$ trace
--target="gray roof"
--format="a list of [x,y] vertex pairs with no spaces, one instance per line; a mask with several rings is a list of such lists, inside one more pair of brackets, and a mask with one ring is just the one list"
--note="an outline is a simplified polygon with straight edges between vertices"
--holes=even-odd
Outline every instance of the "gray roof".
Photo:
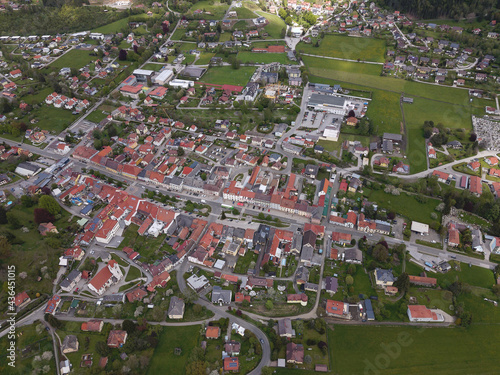
[[390,140],[397,142],[401,142],[403,138],[401,134],[389,133],[384,133],[383,137],[384,141],[385,139]]
[[396,280],[395,279],[392,273],[392,270],[388,270],[382,269],[377,268],[375,271],[377,279],[383,282],[393,282]]
[[62,345],[62,350],[64,351],[69,349],[70,350],[74,351],[78,350],[78,340],[76,335],[67,335],[64,339]]
[[293,332],[292,330],[291,319],[289,318],[285,318],[278,321],[278,332],[279,336],[291,336]]
[[336,96],[330,95],[312,94],[309,100],[308,105],[319,105],[336,106],[343,107],[345,102],[345,98],[343,97]]
[[325,278],[325,290],[328,291],[332,291],[335,293],[337,292],[338,288],[338,279],[335,277],[330,277],[330,276]]
[[20,168],[31,171],[35,173],[41,169],[39,166],[27,162],[23,162],[18,165],[18,168]]
[[173,296],[170,301],[168,312],[168,315],[183,315],[184,313],[184,309],[185,305],[184,301],[180,298]]
[[232,296],[232,292],[229,290],[224,290],[219,286],[214,286],[212,292],[212,303],[218,303],[229,304],[231,301]]

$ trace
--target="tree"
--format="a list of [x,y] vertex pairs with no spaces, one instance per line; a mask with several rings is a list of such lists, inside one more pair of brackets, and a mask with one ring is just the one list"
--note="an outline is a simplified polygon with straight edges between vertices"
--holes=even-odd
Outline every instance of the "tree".
[[106,357],[110,353],[110,349],[107,345],[107,343],[103,341],[100,341],[96,343],[95,348],[96,352],[102,357]]
[[6,213],[7,219],[7,220],[12,229],[19,229],[22,225],[19,218],[18,217],[15,213],[15,212],[10,211]]
[[271,310],[272,310],[274,306],[272,301],[271,300],[267,300],[265,304],[266,309]]
[[61,210],[61,208],[56,200],[51,196],[47,195],[43,195],[40,199],[39,202],[39,207],[42,208],[46,209],[50,214],[55,215],[59,214]]
[[410,286],[410,282],[408,274],[405,272],[401,274],[394,283],[394,286],[398,288],[402,293],[406,293],[409,290]]
[[20,199],[23,206],[28,208],[33,206],[35,203],[33,198],[29,195],[22,195]]
[[34,221],[38,224],[50,222],[53,222],[55,219],[53,215],[49,213],[46,209],[42,208],[35,208],[34,211]]
[[118,60],[123,61],[127,60],[127,51],[123,49],[122,48],[119,52]]
[[387,247],[383,246],[385,245],[379,243],[379,244],[376,245],[373,250],[372,255],[377,261],[384,262],[384,264],[387,260],[389,256],[389,253]]
[[345,281],[347,286],[348,285],[353,285],[354,281],[353,277],[351,275],[347,275]]
[[304,358],[304,363],[309,364],[312,362],[312,359],[310,355],[305,355]]
[[6,210],[2,207],[0,207],[0,224],[6,224],[7,222],[7,214]]
[[11,246],[8,240],[5,236],[0,236],[0,259],[7,259],[10,255]]
[[123,321],[122,325],[122,329],[126,331],[129,335],[133,334],[136,330],[137,326],[136,325],[132,320],[127,319]]
[[184,156],[185,153],[183,148],[178,148],[177,151],[177,155],[180,156]]
[[62,322],[56,318],[56,317],[51,314],[47,314],[49,313],[45,314],[45,319],[50,325],[51,326],[56,329],[60,329],[62,326]]

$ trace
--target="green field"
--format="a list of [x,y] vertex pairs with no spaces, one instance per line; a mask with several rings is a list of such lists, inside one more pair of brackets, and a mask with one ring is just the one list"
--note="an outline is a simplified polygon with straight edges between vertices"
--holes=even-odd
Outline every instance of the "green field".
[[165,65],[161,64],[153,63],[147,63],[143,68],[143,69],[156,71],[157,72],[162,69]]
[[497,346],[492,344],[492,338],[500,336],[500,325],[479,325],[473,326],[466,330],[455,328],[387,327],[335,325],[335,330],[328,333],[328,344],[333,368],[336,374],[382,374],[387,375],[398,374],[494,374],[498,373]]
[[436,212],[439,218],[439,214],[434,208],[441,202],[438,200],[429,198],[426,203],[421,203],[417,201],[414,195],[409,195],[403,192],[398,196],[386,193],[382,190],[372,190],[364,188],[364,194],[369,200],[377,203],[382,207],[396,212],[412,220],[430,224],[429,223],[433,220],[430,215],[432,212]]
[[311,44],[300,43],[296,49],[303,53],[356,60],[360,59],[362,61],[385,62],[385,51],[386,45],[385,41],[381,39],[352,37],[337,35],[326,35],[321,42],[319,47],[315,47]]
[[257,15],[252,10],[248,9],[245,7],[241,7],[233,9],[236,10],[238,19],[253,19],[257,17]]
[[49,65],[50,68],[60,69],[64,67],[68,67],[72,68],[79,69],[83,67],[97,59],[97,56],[91,56],[89,51],[72,49],[74,50],[69,51]]
[[242,52],[238,52],[237,58],[243,63],[262,63],[266,64],[274,62],[278,62],[282,64],[297,64],[297,62],[290,61],[285,53],[264,53]]
[[103,26],[97,28],[91,31],[93,32],[107,34],[114,34],[127,29],[129,21],[127,17],[122,19]]
[[22,97],[22,100],[29,104],[33,105],[34,104],[38,104],[42,102],[44,102],[45,98],[54,91],[52,87],[46,87],[38,92],[37,94],[30,95],[26,95]]
[[417,96],[453,104],[467,105],[468,101],[468,92],[465,90],[449,87],[425,84],[396,78],[386,77],[380,76],[381,66],[374,65],[334,60],[328,60],[310,56],[303,56],[302,59],[312,75],[319,77],[332,79],[351,84],[356,84],[371,89],[377,89],[391,91],[411,96]]
[[176,40],[182,40],[186,33],[186,29],[184,28],[178,27],[173,34],[171,38],[171,40],[175,41]]
[[270,37],[274,39],[278,39],[282,38],[282,30],[286,28],[286,24],[285,23],[279,16],[272,14],[261,12],[256,12],[257,14],[266,18],[269,22],[269,24],[265,26],[265,30],[269,35]]
[[469,267],[467,263],[460,263],[460,272],[453,269],[444,274],[437,273],[436,277],[439,285],[440,285],[444,288],[455,281],[459,280],[470,285],[489,289],[493,286],[495,281],[493,271],[488,269],[476,266]]
[[210,14],[204,13],[200,16],[205,19],[218,19],[216,20],[222,19],[226,12],[229,7],[229,5],[225,3],[214,2],[214,1],[203,0],[196,3],[190,8],[189,12],[193,12],[199,8],[205,12],[209,12]]
[[[42,129],[52,131],[56,133],[60,133],[65,129],[74,121],[79,117],[72,114],[72,110],[66,110],[61,108],[57,108],[43,104],[40,108],[32,111],[31,113],[38,121],[36,125]],[[28,117],[22,119],[28,124]]]
[[196,61],[196,65],[208,65],[210,62],[211,58],[215,56],[215,53],[203,52],[200,55],[199,59]]
[[213,67],[209,69],[202,78],[202,82],[207,83],[217,84],[221,85],[226,84],[244,86],[246,85],[256,69],[253,67],[240,67],[239,69],[235,70],[228,66],[222,67]]
[[[176,327],[164,327],[160,335],[159,343],[155,350],[148,369],[147,374],[151,375],[164,374],[167,368],[169,375],[182,375],[186,374],[186,367],[190,353],[197,344],[201,326],[195,325],[196,326]],[[175,348],[181,348],[181,355],[177,356],[174,353]]]

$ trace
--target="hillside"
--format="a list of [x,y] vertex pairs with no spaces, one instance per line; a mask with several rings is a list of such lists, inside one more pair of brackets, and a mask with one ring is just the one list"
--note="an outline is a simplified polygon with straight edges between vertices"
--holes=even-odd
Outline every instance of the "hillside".
[[477,16],[488,14],[492,11],[496,12],[500,7],[500,1],[496,0],[381,0],[381,4],[388,6],[394,9],[421,19],[431,19],[444,17],[460,19],[465,18],[473,14]]

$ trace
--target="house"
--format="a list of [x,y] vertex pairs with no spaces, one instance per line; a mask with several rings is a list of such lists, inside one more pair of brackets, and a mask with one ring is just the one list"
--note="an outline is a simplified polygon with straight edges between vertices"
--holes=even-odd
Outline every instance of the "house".
[[217,303],[221,305],[227,305],[231,303],[232,295],[232,291],[228,290],[224,290],[219,286],[214,286],[212,292],[212,303]]
[[337,278],[332,276],[327,276],[329,277],[325,277],[324,286],[325,284],[325,291],[332,295],[336,293],[338,289],[338,280]]
[[303,345],[291,342],[287,344],[286,349],[286,361],[287,363],[296,364],[302,364],[304,359],[304,349]]
[[378,286],[386,287],[387,286],[392,286],[395,280],[395,279],[392,273],[392,270],[388,270],[377,268],[376,268],[374,272],[376,284]]
[[104,321],[100,320],[91,320],[87,322],[83,322],[81,325],[81,330],[85,332],[101,332],[102,329],[104,325]]
[[281,338],[282,337],[292,338],[293,334],[292,324],[291,323],[291,319],[289,318],[285,318],[278,321],[278,334]]
[[417,276],[409,275],[409,280],[411,284],[428,287],[435,287],[437,283],[437,279],[436,278],[426,277]]
[[44,311],[44,313],[54,315],[56,311],[57,308],[61,302],[61,297],[58,295],[54,295],[48,302],[46,307]]
[[70,292],[76,285],[81,279],[82,273],[77,269],[73,269],[69,274],[66,279],[63,280],[60,285],[61,289],[67,292]]
[[49,233],[59,233],[57,229],[53,224],[49,222],[50,223],[41,223],[38,228],[39,233],[43,236],[45,236]]
[[175,296],[171,296],[168,312],[168,318],[171,319],[182,319],[183,317],[184,312],[185,308],[185,304],[183,300],[182,299]]
[[363,258],[363,254],[361,250],[353,248],[349,249],[346,249],[343,254],[342,256],[343,260],[347,263],[358,264],[362,264]]
[[241,346],[241,345],[239,342],[235,341],[228,341],[230,342],[226,342],[224,346],[224,350],[228,355],[232,356],[236,356],[240,354]]
[[444,322],[444,317],[440,312],[430,310],[426,306],[422,305],[409,305],[407,311],[410,322]]
[[224,365],[223,367],[225,372],[227,371],[238,372],[239,370],[239,361],[238,357],[228,357],[224,358]]
[[469,191],[478,197],[482,194],[482,185],[481,178],[477,176],[471,176],[470,178],[469,185]]
[[351,318],[351,314],[349,312],[349,304],[347,303],[342,302],[333,300],[327,300],[326,305],[325,312],[326,310],[327,315],[334,317],[340,318],[349,319]]
[[128,335],[126,331],[122,330],[111,330],[108,337],[107,342],[108,347],[113,348],[121,348],[126,342],[127,337]]
[[76,335],[67,335],[64,339],[61,348],[62,353],[65,354],[72,353],[78,351],[79,345],[79,343]]
[[32,301],[26,291],[23,292],[16,295],[14,301],[16,308],[18,311],[22,309],[26,306]]
[[215,326],[207,326],[206,329],[205,335],[207,339],[218,339],[220,336],[220,328]]
[[451,222],[448,225],[448,246],[453,247],[458,247],[460,244],[460,233],[455,224]]

